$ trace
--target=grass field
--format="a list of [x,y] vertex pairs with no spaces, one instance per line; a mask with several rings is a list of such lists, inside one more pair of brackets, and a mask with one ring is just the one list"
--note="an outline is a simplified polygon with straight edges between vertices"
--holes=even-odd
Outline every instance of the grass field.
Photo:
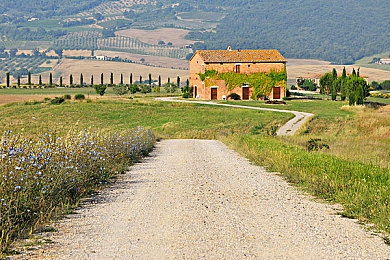
[[[118,132],[139,126],[152,130],[158,138],[196,138],[220,140],[257,164],[264,166],[269,170],[280,172],[289,182],[318,197],[331,202],[340,203],[345,209],[339,214],[372,224],[374,229],[384,233],[386,237],[390,232],[390,213],[388,209],[390,193],[390,136],[390,108],[369,109],[360,107],[350,108],[345,103],[328,101],[288,101],[287,106],[266,105],[259,102],[234,102],[235,104],[272,107],[310,112],[316,115],[305,127],[301,133],[291,137],[277,137],[270,135],[273,126],[284,123],[291,116],[287,114],[183,103],[157,102],[151,97],[136,96],[134,99],[120,98],[111,99],[115,96],[109,92],[103,100],[91,95],[90,100],[80,101],[71,100],[59,105],[54,105],[47,101],[15,103],[0,106],[0,132],[9,130],[31,136],[39,135],[48,131],[60,137],[75,129],[87,129],[105,132]],[[317,149],[309,148],[312,139],[317,144],[326,144],[329,148]],[[25,94],[24,90],[8,90],[7,95]],[[37,92],[37,97],[42,97],[44,90],[32,90]],[[53,95],[65,94],[68,89],[63,89]],[[77,92],[69,92],[72,96]]]

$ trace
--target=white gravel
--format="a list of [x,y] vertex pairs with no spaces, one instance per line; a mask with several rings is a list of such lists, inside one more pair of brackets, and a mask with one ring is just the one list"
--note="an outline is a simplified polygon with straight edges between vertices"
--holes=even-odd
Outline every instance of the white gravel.
[[100,203],[94,204],[88,203],[78,211],[78,215],[72,215],[59,223],[58,232],[53,233],[52,239],[56,242],[38,256],[34,253],[36,258],[44,259],[386,259],[390,258],[390,249],[381,238],[366,231],[354,220],[343,218],[336,214],[339,207],[316,202],[287,184],[281,177],[274,173],[268,173],[262,167],[254,166],[218,141],[198,140],[166,140],[159,143],[153,154],[142,163],[133,166],[127,174],[121,176],[117,183],[95,198]]

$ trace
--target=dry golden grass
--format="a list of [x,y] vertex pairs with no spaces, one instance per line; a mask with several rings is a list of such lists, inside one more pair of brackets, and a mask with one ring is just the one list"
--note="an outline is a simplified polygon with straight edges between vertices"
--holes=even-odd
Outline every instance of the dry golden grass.
[[101,56],[99,55],[110,57],[119,57],[123,59],[127,58],[135,62],[140,62],[141,59],[144,59],[144,64],[149,64],[153,66],[169,68],[179,68],[188,69],[189,64],[187,60],[182,60],[173,58],[158,56],[153,56],[137,54],[120,52],[109,51],[101,50],[97,50],[99,51],[95,51],[95,55]]
[[[327,72],[331,72],[335,68],[340,75],[345,66],[347,73],[351,73],[353,69],[357,70],[360,66],[352,65],[333,65],[328,62],[324,61],[310,60],[288,59],[287,66],[287,73],[289,79],[294,79],[298,77],[304,77],[310,75],[323,74]],[[390,76],[388,71],[370,68],[360,67],[360,75],[368,77],[369,82],[375,81],[379,81],[379,82],[390,79]]]
[[[133,75],[133,81],[138,81],[141,74],[143,80],[147,80],[150,72],[153,80],[157,80],[160,74],[163,83],[167,82],[168,77],[171,77],[171,82],[175,82],[178,75],[181,79],[181,82],[185,82],[188,77],[188,70],[171,69],[165,68],[147,66],[139,64],[119,62],[88,60],[83,60],[63,59],[61,63],[54,68],[53,78],[53,82],[59,82],[59,76],[63,76],[63,84],[69,84],[70,73],[71,75],[72,73],[75,85],[79,83],[80,73],[83,73],[83,78],[86,83],[90,83],[91,76],[94,75],[94,84],[99,84],[101,73],[104,73],[104,83],[109,83],[110,79],[110,73],[114,73],[114,83],[120,83],[120,74],[123,74],[124,79],[124,83],[128,83],[130,74],[131,72]],[[49,71],[42,76],[43,81],[47,82]]]

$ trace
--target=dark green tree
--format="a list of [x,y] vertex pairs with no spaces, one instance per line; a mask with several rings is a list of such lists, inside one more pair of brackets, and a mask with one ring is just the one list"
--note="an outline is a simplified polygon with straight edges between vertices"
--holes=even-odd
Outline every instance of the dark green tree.
[[325,73],[320,79],[320,90],[322,94],[330,95],[329,94],[329,92],[330,94],[333,83],[333,74],[328,72],[329,73]]
[[49,85],[51,88],[53,84],[53,80],[52,73],[50,73],[49,78]]
[[142,76],[140,75],[139,79],[139,83],[142,84]]
[[31,80],[31,73],[32,72],[28,71],[28,84],[31,88],[32,83]]
[[101,80],[100,85],[103,85],[104,83],[104,75],[105,74],[101,73]]
[[63,78],[64,77],[60,76],[60,80],[59,85],[61,87],[63,87]]
[[80,77],[80,87],[82,87],[84,83],[83,75],[81,72]]
[[107,86],[102,84],[98,85],[96,85],[94,86],[96,93],[100,95],[101,96],[103,96],[105,93]]
[[121,72],[120,77],[120,85],[123,85],[123,75]]
[[17,84],[19,88],[21,84],[21,77],[19,74],[17,78]]
[[110,78],[110,86],[113,86],[114,82],[114,76],[112,72],[111,71]]
[[10,88],[10,74],[8,71],[6,74],[6,87],[9,88]]
[[179,89],[180,87],[180,82],[181,84],[180,80],[181,81],[179,76],[177,76],[177,80],[176,84]]
[[149,75],[148,81],[150,88],[152,84],[152,76],[149,72],[149,74],[148,77]]
[[95,76],[91,75],[91,81],[90,82],[92,87],[94,84],[94,77]]
[[132,73],[130,73],[130,77],[129,82],[131,87],[133,84],[133,77]]
[[39,75],[39,86],[42,86],[42,77],[43,76]]
[[71,83],[69,83],[71,87],[72,85],[73,87],[73,78],[72,74],[70,74],[69,82]]

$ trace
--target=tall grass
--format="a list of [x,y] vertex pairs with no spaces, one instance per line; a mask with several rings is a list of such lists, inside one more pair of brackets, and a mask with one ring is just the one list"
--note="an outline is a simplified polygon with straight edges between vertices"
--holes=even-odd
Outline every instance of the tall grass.
[[290,182],[305,189],[316,196],[326,200],[339,203],[344,206],[344,211],[341,213],[346,216],[375,224],[377,229],[390,233],[390,214],[389,210],[390,196],[390,173],[389,168],[384,168],[355,161],[346,160],[334,155],[308,151],[301,147],[292,145],[286,145],[283,141],[273,138],[249,135],[246,135],[229,140],[230,145],[257,164],[266,166],[268,170],[279,172]]
[[80,198],[99,186],[109,181],[115,174],[125,171],[128,166],[143,156],[147,155],[154,145],[154,137],[150,131],[142,128],[135,128],[128,131],[107,133],[98,131],[86,130],[79,131],[74,129],[62,136],[52,132],[46,132],[38,138],[27,133],[14,133],[7,131],[0,138],[0,158],[1,162],[0,175],[0,251],[4,250],[9,244],[14,239],[32,232],[41,225],[45,223],[57,214],[77,204]]

